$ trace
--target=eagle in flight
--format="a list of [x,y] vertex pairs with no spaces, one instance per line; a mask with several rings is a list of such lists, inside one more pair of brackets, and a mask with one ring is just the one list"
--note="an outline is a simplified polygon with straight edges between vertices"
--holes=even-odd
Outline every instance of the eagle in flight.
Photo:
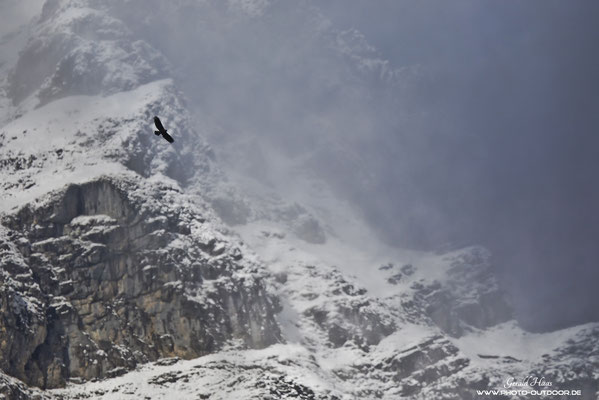
[[155,135],[162,135],[169,143],[173,143],[174,139],[169,135],[163,126],[160,120],[156,115],[154,118],[154,123],[156,127],[159,130],[155,131],[154,130]]

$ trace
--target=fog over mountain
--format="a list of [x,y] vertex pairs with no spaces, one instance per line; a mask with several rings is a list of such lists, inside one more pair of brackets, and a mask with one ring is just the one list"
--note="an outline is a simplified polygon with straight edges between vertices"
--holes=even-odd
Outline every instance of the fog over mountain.
[[[414,129],[428,140],[426,147],[416,152],[418,159],[408,165],[408,184],[417,194],[404,196],[399,183],[387,196],[385,212],[395,216],[399,229],[387,228],[390,237],[423,243],[447,240],[484,243],[495,252],[504,280],[518,304],[521,323],[530,328],[543,329],[597,319],[595,283],[598,279],[599,195],[597,147],[599,68],[599,58],[594,50],[598,29],[599,6],[593,1],[562,2],[558,1],[500,2],[461,1],[448,3],[430,1],[416,2],[379,1],[375,3],[330,1],[323,8],[339,26],[359,29],[396,67],[418,63],[427,71],[429,80],[410,93],[416,108],[426,113]],[[425,215],[411,219],[422,203],[431,208],[439,218],[432,221]],[[392,142],[399,143],[406,129],[386,133],[395,136]],[[392,172],[382,182],[406,182]],[[425,230],[415,238],[409,235],[414,225]],[[406,219],[414,222],[404,229]],[[389,171],[394,170],[389,159]]]
[[[199,119],[211,125],[209,138],[227,167],[299,198],[313,196],[298,177],[309,176],[324,180],[358,209],[388,244],[425,249],[481,243],[494,252],[502,281],[515,299],[520,321],[529,328],[542,330],[597,320],[596,293],[599,226],[597,208],[599,194],[597,150],[599,59],[594,50],[599,6],[591,1],[516,1],[485,3],[463,0],[448,3],[380,0],[374,2],[329,0],[293,3],[281,1],[248,3],[231,1],[219,7],[205,7],[205,15],[185,14],[185,1],[180,8],[162,5],[159,11],[122,7],[131,29],[140,31],[172,61],[175,76]],[[24,21],[41,2],[6,2],[3,26],[8,33],[19,19]],[[238,18],[230,18],[230,9],[238,9]]]
[[[460,0],[452,3],[404,1],[327,1],[317,2],[274,2],[263,10],[256,7],[248,12],[264,17],[229,19],[226,7],[244,7],[244,2],[230,2],[219,11],[211,7],[199,24],[195,17],[161,9],[161,31],[149,24],[147,34],[176,65],[175,74],[198,115],[219,127],[210,138],[228,167],[300,198],[311,196],[297,177],[308,175],[323,179],[358,209],[388,244],[426,249],[482,243],[493,251],[502,281],[516,301],[520,321],[530,329],[550,329],[598,319],[595,293],[599,228],[597,209],[599,191],[596,150],[598,59],[594,51],[598,7],[594,2],[518,1],[486,3]],[[134,12],[135,19],[145,14],[143,10]]]

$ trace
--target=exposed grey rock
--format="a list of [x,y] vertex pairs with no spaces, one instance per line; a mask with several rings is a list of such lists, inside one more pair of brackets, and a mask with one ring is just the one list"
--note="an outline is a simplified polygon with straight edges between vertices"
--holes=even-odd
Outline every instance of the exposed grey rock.
[[0,398],[10,400],[50,400],[52,397],[36,389],[32,388],[17,380],[0,372]]
[[70,378],[93,379],[118,375],[140,363],[167,357],[191,358],[216,351],[229,339],[238,338],[248,347],[263,347],[279,340],[279,330],[273,318],[278,306],[267,293],[262,283],[263,275],[254,264],[239,263],[241,252],[222,238],[204,239],[191,233],[194,228],[212,231],[191,204],[184,202],[172,204],[180,194],[170,188],[153,188],[151,193],[135,194],[139,187],[125,180],[103,179],[79,185],[71,185],[40,206],[29,205],[4,220],[14,245],[6,244],[8,255],[2,262],[5,282],[18,279],[20,284],[3,284],[0,298],[2,339],[0,346],[2,369],[30,384],[42,387],[60,387]]

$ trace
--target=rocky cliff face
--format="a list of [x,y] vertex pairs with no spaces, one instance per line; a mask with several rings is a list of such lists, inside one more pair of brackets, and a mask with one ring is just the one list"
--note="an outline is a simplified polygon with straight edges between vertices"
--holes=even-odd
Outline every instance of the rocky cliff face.
[[121,374],[141,363],[164,357],[192,358],[216,351],[230,339],[239,339],[248,347],[261,347],[278,342],[280,334],[273,317],[278,309],[273,297],[268,295],[262,282],[265,275],[260,266],[244,262],[242,250],[221,236],[203,237],[206,221],[190,202],[177,203],[181,194],[169,187],[159,187],[145,193],[131,181],[107,178],[78,185],[71,185],[55,194],[42,205],[26,207],[2,221],[5,227],[3,247],[5,252],[2,306],[2,369],[29,384],[44,388],[62,386],[70,379],[88,380]]
[[[69,381],[82,381],[119,375],[141,363],[165,357],[192,358],[217,351],[226,344],[258,348],[280,341],[280,332],[274,318],[279,308],[276,297],[267,292],[263,265],[245,257],[246,248],[227,234],[204,199],[185,194],[181,188],[193,181],[197,190],[209,189],[220,173],[212,168],[212,151],[195,135],[181,95],[168,81],[157,81],[168,69],[165,59],[146,42],[134,38],[131,31],[119,20],[85,2],[47,1],[2,91],[13,103],[12,115],[1,133],[3,206],[2,229],[2,273],[0,369],[30,385],[45,388],[64,386]],[[143,122],[156,114],[160,114],[178,134],[175,146],[160,146]]]

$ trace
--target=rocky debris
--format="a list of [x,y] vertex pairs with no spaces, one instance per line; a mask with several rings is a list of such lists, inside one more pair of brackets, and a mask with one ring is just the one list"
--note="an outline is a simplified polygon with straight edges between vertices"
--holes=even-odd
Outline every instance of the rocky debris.
[[0,301],[2,339],[0,349],[3,370],[31,385],[46,387],[63,386],[69,378],[94,379],[119,375],[138,364],[165,357],[191,358],[216,351],[229,339],[238,338],[248,347],[262,347],[279,341],[279,330],[273,318],[278,306],[262,285],[263,275],[256,264],[240,263],[240,250],[216,233],[206,244],[204,239],[211,229],[189,202],[173,203],[180,195],[176,190],[151,188],[149,193],[134,194],[141,189],[135,184],[124,180],[103,179],[79,185],[71,185],[41,205],[28,205],[3,220],[12,244],[3,243],[2,269],[4,281]]
[[168,366],[173,365],[180,361],[181,360],[177,357],[171,357],[169,358],[164,358],[160,359],[154,363],[155,365],[164,366]]
[[340,400],[336,395],[318,395],[310,388],[304,385],[294,382],[294,380],[284,375],[280,375],[276,376],[265,376],[265,379],[256,382],[255,387],[269,393],[264,395],[263,399],[268,399],[272,400],[281,399],[323,400]]
[[173,371],[156,376],[150,379],[148,383],[152,385],[158,385],[162,386],[171,383],[178,382],[179,380],[183,380],[187,382],[189,381],[189,375],[182,373],[178,371]]

